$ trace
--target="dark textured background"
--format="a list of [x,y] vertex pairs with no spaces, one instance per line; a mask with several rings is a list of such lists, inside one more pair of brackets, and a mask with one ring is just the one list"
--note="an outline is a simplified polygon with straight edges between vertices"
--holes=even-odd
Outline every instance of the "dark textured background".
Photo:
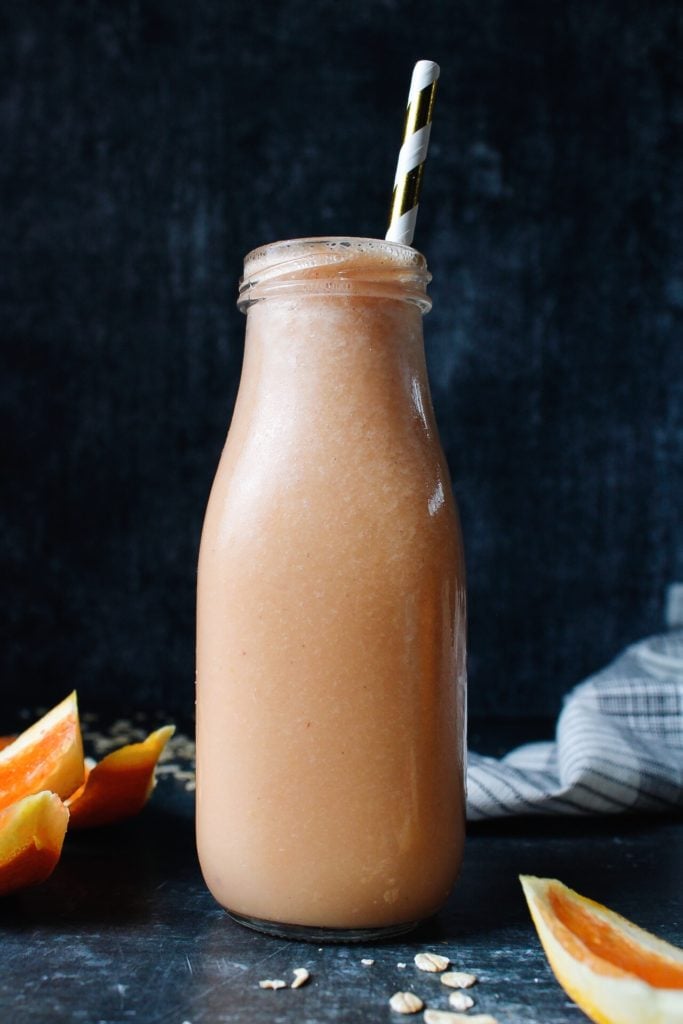
[[26,703],[55,699],[77,684],[84,705],[100,699],[191,708],[195,561],[203,508],[231,412],[241,360],[243,321],[233,304],[243,253],[263,241],[310,234],[382,234],[412,61],[426,56],[442,63],[442,78],[417,238],[433,269],[435,307],[425,324],[435,404],[462,512],[470,579],[471,706],[477,714],[555,713],[564,690],[639,635],[661,628],[665,584],[683,578],[683,199],[683,96],[681,4],[635,0],[479,0],[249,3],[244,0],[17,1],[0,4],[2,382],[4,470],[0,570],[5,586],[3,685]]

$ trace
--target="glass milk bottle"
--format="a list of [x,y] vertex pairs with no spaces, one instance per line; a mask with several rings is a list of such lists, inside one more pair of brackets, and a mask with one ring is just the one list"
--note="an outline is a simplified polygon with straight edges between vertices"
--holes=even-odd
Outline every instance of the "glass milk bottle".
[[238,398],[206,512],[199,557],[197,664],[197,843],[204,879],[217,900],[240,922],[274,934],[320,939],[367,939],[404,931],[442,906],[459,871],[464,835],[465,583],[459,524],[432,410],[424,358],[422,316],[430,307],[426,261],[413,248],[370,238],[321,238],[277,242],[247,255],[238,306],[247,314],[245,356]]

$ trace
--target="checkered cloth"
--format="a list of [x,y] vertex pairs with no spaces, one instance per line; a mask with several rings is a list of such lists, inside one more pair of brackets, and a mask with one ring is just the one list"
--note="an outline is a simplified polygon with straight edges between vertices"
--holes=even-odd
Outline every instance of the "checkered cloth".
[[625,812],[669,812],[683,807],[683,630],[677,630],[636,643],[603,670],[569,692],[557,724],[555,742],[532,743],[516,749],[500,760],[469,753],[467,817],[471,820],[526,814],[563,815],[607,814]]

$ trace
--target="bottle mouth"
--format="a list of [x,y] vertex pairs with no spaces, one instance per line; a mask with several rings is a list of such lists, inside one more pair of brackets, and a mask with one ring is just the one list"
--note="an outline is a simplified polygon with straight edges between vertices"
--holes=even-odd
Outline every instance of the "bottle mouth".
[[317,295],[389,298],[416,304],[424,314],[431,309],[431,301],[425,290],[431,278],[424,256],[412,247],[379,239],[338,236],[284,240],[262,246],[250,252],[245,258],[244,273],[239,286],[238,308],[245,313],[255,303],[266,298],[302,295]]

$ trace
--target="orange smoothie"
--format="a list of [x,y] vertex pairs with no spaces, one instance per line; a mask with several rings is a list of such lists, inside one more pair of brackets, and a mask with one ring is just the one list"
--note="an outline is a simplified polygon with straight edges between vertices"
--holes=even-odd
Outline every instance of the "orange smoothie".
[[442,906],[459,870],[464,836],[465,615],[464,567],[458,520],[429,396],[422,333],[428,275],[424,258],[407,246],[371,239],[304,239],[264,246],[247,257],[239,304],[247,313],[245,357],[238,398],[206,513],[199,558],[197,661],[197,843],[203,875],[215,898],[242,922],[279,934],[298,934],[361,937],[403,930]]

